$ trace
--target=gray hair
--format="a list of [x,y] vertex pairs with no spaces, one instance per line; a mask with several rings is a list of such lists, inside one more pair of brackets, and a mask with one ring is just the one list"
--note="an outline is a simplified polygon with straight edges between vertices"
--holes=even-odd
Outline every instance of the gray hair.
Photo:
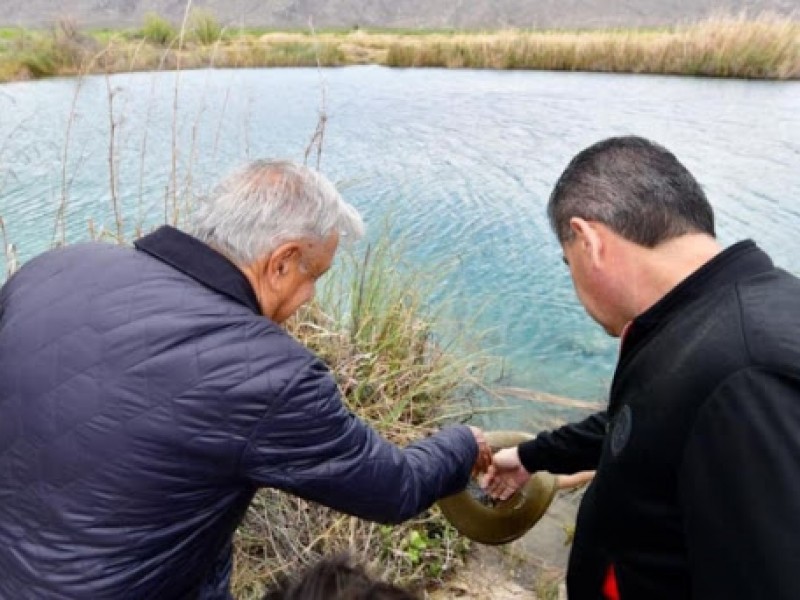
[[636,136],[608,138],[585,149],[575,156],[558,180],[548,202],[548,217],[561,244],[571,240],[574,234],[570,227],[570,218],[577,217],[602,223],[624,238],[645,247],[653,248],[662,242],[689,233],[704,233],[715,236],[713,211],[700,185],[674,155],[658,144]]
[[250,264],[269,254],[280,245],[291,240],[308,239],[325,240],[335,232],[353,241],[364,235],[364,224],[357,210],[351,205],[344,201],[332,183],[316,171],[287,161],[272,161],[260,160],[250,164],[226,178],[208,195],[198,200],[194,211],[191,232],[195,237],[224,253],[237,264]]

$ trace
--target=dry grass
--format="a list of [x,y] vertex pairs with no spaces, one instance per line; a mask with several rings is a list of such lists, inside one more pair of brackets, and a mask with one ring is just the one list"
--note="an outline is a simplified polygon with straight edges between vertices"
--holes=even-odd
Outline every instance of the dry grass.
[[[332,279],[317,305],[303,311],[292,323],[291,332],[328,362],[349,407],[390,440],[402,446],[433,431],[451,409],[464,416],[471,411],[468,407],[455,408],[454,399],[468,400],[482,362],[475,356],[457,358],[432,340],[432,324],[426,315],[422,301],[427,286],[418,273],[405,275],[397,266],[397,258],[384,243],[344,267],[345,274]],[[241,599],[260,598],[264,585],[284,574],[292,574],[330,554],[348,551],[380,577],[411,587],[431,587],[462,564],[469,543],[458,535],[435,508],[402,525],[389,527],[366,522],[273,490],[262,490],[257,496],[237,534],[234,594]]]
[[246,31],[233,32],[214,27],[200,27],[181,44],[167,43],[169,34],[158,36],[146,28],[135,34],[128,32],[65,35],[58,29],[48,32],[7,31],[0,39],[0,80],[75,74],[82,71],[109,72],[181,68],[222,67],[334,66],[369,63],[400,67],[424,67],[561,70],[675,74],[739,78],[800,79],[800,20],[769,14],[755,16],[725,16],[663,30],[623,30],[568,32],[538,32],[513,30],[489,33],[371,33],[361,30],[344,33],[269,33],[261,35]]
[[407,38],[395,41],[389,48],[387,63],[392,66],[511,69],[532,69],[673,74],[750,78],[791,79],[800,77],[800,21],[769,15],[751,19],[740,17],[722,17],[665,31],[523,32],[515,31],[469,36],[434,36],[424,39]]

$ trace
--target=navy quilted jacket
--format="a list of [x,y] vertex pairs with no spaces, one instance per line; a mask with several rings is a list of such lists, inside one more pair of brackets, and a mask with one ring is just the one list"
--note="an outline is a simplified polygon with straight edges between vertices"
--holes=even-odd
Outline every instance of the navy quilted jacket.
[[467,427],[451,427],[402,450],[385,441],[343,406],[334,381],[325,367],[312,353],[259,313],[252,290],[240,272],[217,252],[175,229],[165,227],[137,242],[137,250],[101,244],[80,245],[44,254],[28,263],[0,290],[0,598],[8,600],[62,598],[227,598],[232,535],[258,486],[274,487],[366,519],[389,523],[403,521],[464,486],[478,449]]

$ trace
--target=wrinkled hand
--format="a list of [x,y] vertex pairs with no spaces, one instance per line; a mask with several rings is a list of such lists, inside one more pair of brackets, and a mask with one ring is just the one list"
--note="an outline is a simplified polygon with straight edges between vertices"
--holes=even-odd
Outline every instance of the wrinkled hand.
[[478,453],[472,471],[473,476],[486,472],[490,467],[492,463],[492,451],[481,429],[473,426],[469,426],[475,438],[478,448]]
[[506,500],[526,484],[531,475],[522,465],[519,459],[517,447],[513,447],[498,451],[493,458],[493,462],[480,482],[481,487],[495,500]]

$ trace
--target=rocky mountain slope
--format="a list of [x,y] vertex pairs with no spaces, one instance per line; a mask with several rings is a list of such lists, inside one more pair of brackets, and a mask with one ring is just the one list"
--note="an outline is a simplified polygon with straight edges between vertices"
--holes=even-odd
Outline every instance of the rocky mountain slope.
[[[721,12],[728,14],[746,11],[751,14],[769,11],[783,14],[800,13],[800,0],[446,0],[196,0],[191,6],[212,10],[225,24],[282,28],[305,28],[311,18],[316,27],[356,27],[492,29],[508,27],[562,28],[651,26],[693,21]],[[136,26],[147,11],[154,11],[176,22],[182,18],[186,4],[184,0],[0,0],[0,25],[44,26],[63,16],[73,17],[83,26]]]

